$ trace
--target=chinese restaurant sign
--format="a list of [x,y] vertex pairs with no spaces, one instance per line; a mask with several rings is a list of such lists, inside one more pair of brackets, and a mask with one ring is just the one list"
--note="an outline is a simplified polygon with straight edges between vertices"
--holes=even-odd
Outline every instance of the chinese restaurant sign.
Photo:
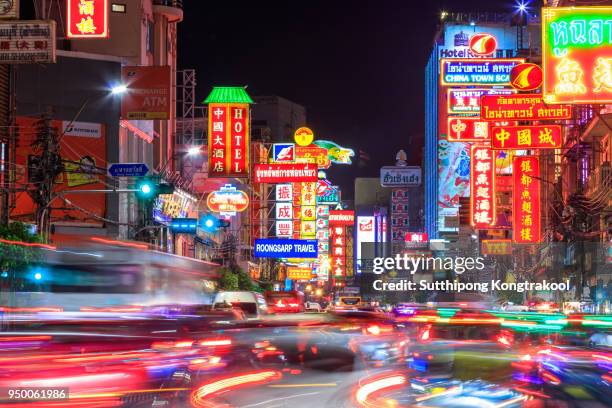
[[480,112],[480,99],[483,94],[491,95],[509,95],[517,92],[509,89],[502,89],[464,88],[449,88],[447,98],[447,112],[450,114],[470,114],[468,115],[478,116]]
[[571,106],[567,105],[559,105],[549,106],[544,104],[541,94],[519,94],[517,95],[483,95],[481,98],[481,119],[490,121],[499,120],[546,120],[571,119]]
[[248,208],[249,202],[249,196],[243,191],[239,190],[234,186],[228,184],[220,188],[220,190],[211,192],[207,198],[207,205],[210,210],[214,212],[218,212],[224,215],[234,215],[238,212],[243,212]]
[[330,228],[330,234],[331,268],[334,277],[344,277],[346,274],[347,255],[346,250],[346,228],[343,226],[335,226]]
[[498,150],[529,149],[550,149],[561,148],[562,142],[562,133],[560,125],[535,125],[533,126],[516,126],[500,127],[494,126],[491,130],[491,147]]
[[316,182],[318,171],[317,166],[313,164],[303,163],[297,163],[295,164],[256,164],[254,170],[254,177],[256,182],[261,183],[274,183],[297,182]]
[[240,103],[209,103],[208,108],[208,143],[209,177],[247,177],[249,166],[249,105]]
[[495,224],[495,179],[494,153],[489,147],[472,146],[471,151],[471,166],[470,179],[471,183],[470,187],[471,195],[471,225],[478,229],[479,228],[486,229],[487,227]]
[[442,86],[449,85],[510,85],[510,72],[514,66],[525,62],[525,60],[520,58],[514,59],[499,59],[476,58],[472,59],[440,59],[440,82]]
[[31,20],[33,21],[6,21],[0,22],[0,64],[54,63],[56,60],[56,23],[53,21]]
[[612,103],[612,7],[574,7],[542,8],[542,37],[543,59],[543,94],[546,103]]
[[536,243],[540,242],[540,182],[539,159],[535,156],[516,156],[513,161],[513,176],[514,180],[513,199],[513,240],[517,243]]
[[470,141],[474,142],[483,141],[489,141],[489,123],[478,118],[454,117],[449,117],[448,122],[447,133],[449,141],[459,141],[463,142]]
[[490,239],[488,240],[481,240],[481,255],[512,255],[512,241],[509,239]]
[[108,31],[108,0],[67,0],[66,11],[67,9],[67,27],[66,32],[68,38],[106,38],[109,36]]

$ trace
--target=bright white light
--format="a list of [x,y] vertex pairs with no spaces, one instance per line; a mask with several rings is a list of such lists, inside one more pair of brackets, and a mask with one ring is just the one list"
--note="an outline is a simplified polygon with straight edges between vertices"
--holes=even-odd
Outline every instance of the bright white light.
[[205,222],[205,226],[208,228],[212,228],[214,225],[214,221],[211,219],[207,219]]
[[122,84],[115,86],[111,89],[111,93],[116,95],[125,93],[127,90],[127,86],[126,86]]
[[189,148],[187,154],[191,156],[197,155],[201,153],[201,151],[200,147],[196,147],[194,146]]
[[527,10],[527,6],[526,3],[522,2],[518,2],[517,4],[519,12],[525,12]]
[[143,184],[140,189],[143,194],[149,194],[151,191],[151,186],[148,184]]
[[41,280],[42,276],[41,273],[35,273],[34,278],[37,280]]
[[475,26],[475,22],[473,21],[471,21],[470,24],[470,26]]

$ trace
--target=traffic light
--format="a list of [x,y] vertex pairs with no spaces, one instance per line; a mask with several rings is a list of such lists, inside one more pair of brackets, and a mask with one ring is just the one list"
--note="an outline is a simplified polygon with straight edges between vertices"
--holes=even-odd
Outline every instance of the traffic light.
[[217,231],[221,228],[226,228],[230,225],[229,221],[222,219],[218,218],[211,214],[206,214],[200,218],[200,226],[204,231],[213,233]]
[[139,199],[146,200],[151,200],[155,198],[161,194],[172,194],[174,191],[174,186],[171,184],[160,183],[160,181],[149,178],[142,178],[137,182],[136,189],[136,194]]

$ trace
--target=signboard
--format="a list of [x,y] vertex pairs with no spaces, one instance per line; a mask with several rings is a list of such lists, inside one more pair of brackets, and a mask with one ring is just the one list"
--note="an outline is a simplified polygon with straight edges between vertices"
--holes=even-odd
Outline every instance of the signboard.
[[471,201],[471,225],[477,229],[486,229],[488,226],[495,225],[496,218],[495,203],[495,170],[494,153],[489,147],[472,146],[471,151],[471,170],[470,179]]
[[535,156],[519,156],[514,158],[513,163],[513,180],[514,184],[513,195],[513,241],[517,243],[536,243],[540,242],[540,219],[541,215],[540,206],[540,182],[539,159]]
[[276,213],[274,217],[278,220],[289,220],[293,219],[293,207],[292,203],[281,202],[277,202],[275,208]]
[[287,277],[288,279],[297,280],[311,280],[313,277],[312,268],[298,267],[287,267]]
[[513,88],[522,91],[530,91],[539,88],[543,80],[543,72],[539,65],[531,63],[523,63],[525,64],[520,64],[514,67],[511,72],[511,84]]
[[272,162],[289,162],[291,163],[295,161],[295,144],[291,143],[284,143],[280,144],[272,144]]
[[0,19],[4,20],[19,19],[19,0],[4,0],[0,6]]
[[114,163],[109,166],[108,170],[109,174],[113,177],[140,177],[144,176],[148,173],[149,169],[145,163]]
[[376,237],[374,225],[375,223],[375,216],[357,216],[357,239],[356,258],[358,265],[357,272],[361,272],[365,269],[367,269],[364,264],[366,260],[361,258],[367,256],[371,256],[374,254],[362,254],[362,243],[372,243],[376,242],[375,236]]
[[0,22],[0,64],[6,64],[52,63],[56,63],[56,25],[55,21],[32,20],[22,21],[4,21]]
[[260,183],[275,183],[298,182],[316,182],[318,178],[316,165],[304,163],[297,163],[293,164],[256,164],[254,167],[254,174],[255,182]]
[[485,142],[489,140],[489,123],[478,118],[460,117],[448,117],[447,122],[447,133],[449,141],[458,142]]
[[404,241],[405,243],[405,248],[412,249],[425,248],[429,248],[429,243],[428,234],[425,232],[406,232]]
[[296,162],[305,163],[311,163],[316,164],[319,169],[328,169],[331,165],[331,161],[328,155],[328,150],[317,146],[296,146]]
[[208,156],[209,166],[208,171],[209,177],[247,177],[249,170],[249,147],[250,141],[249,122],[249,104],[239,103],[208,103]]
[[227,184],[218,190],[208,194],[207,201],[207,206],[211,211],[220,213],[223,215],[234,215],[238,212],[243,212],[248,208],[249,202],[249,196],[243,191],[230,184]]
[[346,244],[346,230],[344,226],[335,226],[330,229],[330,245],[331,267],[332,276],[336,278],[346,276],[346,265],[347,261]]
[[[444,32],[442,38],[442,43],[438,45],[439,58],[482,58],[474,54],[470,47],[471,40],[477,35],[487,34],[495,37],[497,44],[497,50],[496,54],[501,54],[507,56],[513,55],[516,49],[516,28],[506,24],[480,26],[477,22],[473,25],[467,23],[463,24],[444,24]],[[481,48],[486,49],[488,45]]]
[[509,95],[517,92],[510,89],[502,89],[466,88],[449,88],[447,91],[447,112],[450,114],[461,114],[478,116],[480,113],[480,100],[481,96],[486,94],[493,95]]
[[562,129],[560,125],[536,125],[532,126],[516,126],[500,127],[494,126],[491,130],[491,147],[494,149],[504,150],[543,149],[550,149],[561,148],[562,144]]
[[333,186],[328,180],[323,180],[319,179],[317,183],[316,196],[316,202],[319,204],[337,204],[340,200],[339,193],[339,189],[337,186]]
[[109,36],[108,29],[108,15],[109,9],[108,4],[108,0],[67,0],[66,9],[67,14],[66,23],[66,34],[68,38],[74,38],[78,39],[89,38],[106,38]]
[[443,59],[440,60],[440,84],[444,86],[451,85],[510,85],[510,73],[513,67],[526,61],[522,58],[506,59],[481,58],[469,59]]
[[380,179],[381,186],[386,187],[394,187],[417,186],[421,185],[422,174],[421,167],[415,166],[385,166],[381,168]]
[[100,138],[102,134],[102,126],[100,123],[82,122],[78,122],[62,121],[62,131],[65,136],[79,137],[94,138]]
[[512,255],[512,240],[508,239],[491,239],[487,240],[481,240],[481,255]]
[[198,221],[197,218],[174,218],[170,223],[169,227],[170,227],[171,232],[175,233],[179,233],[196,234]]
[[488,121],[513,120],[546,120],[571,119],[571,106],[567,105],[555,105],[551,106],[547,105],[543,102],[541,94],[519,94],[515,95],[483,95],[481,98],[481,118]]
[[544,78],[542,87],[545,102],[553,104],[570,103],[604,104],[612,102],[612,18],[612,7],[563,7],[542,9],[542,49]]
[[476,33],[471,36],[469,43],[469,48],[472,53],[477,56],[489,56],[496,52],[497,46],[497,39],[493,35],[486,33]]
[[294,137],[295,143],[299,146],[308,146],[313,142],[314,138],[314,133],[310,128],[306,127],[299,127],[294,133]]
[[354,225],[355,219],[354,210],[329,210],[329,222],[330,226],[350,226]]
[[261,238],[263,239],[256,239],[254,245],[254,256],[260,258],[300,258],[317,259],[317,240],[291,239]]
[[327,150],[329,160],[335,164],[352,164],[351,158],[355,155],[354,151],[351,149],[343,147],[334,142],[325,140],[318,140],[314,142],[315,145]]
[[275,191],[275,198],[277,202],[291,202],[293,199],[293,185],[290,183],[285,183],[283,184],[277,184]]
[[275,233],[276,237],[281,238],[291,238],[293,235],[293,220],[277,220],[275,224]]
[[169,66],[123,66],[121,72],[122,78],[122,82],[127,88],[126,93],[122,95],[121,102],[121,115],[122,119],[133,120],[168,120],[170,115],[170,105],[171,107],[170,94],[171,72]]

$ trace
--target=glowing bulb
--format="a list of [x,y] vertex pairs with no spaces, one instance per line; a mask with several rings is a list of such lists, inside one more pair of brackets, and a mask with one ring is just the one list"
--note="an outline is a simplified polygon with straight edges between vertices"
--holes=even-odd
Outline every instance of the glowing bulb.
[[41,273],[35,273],[34,277],[36,281],[37,280],[41,280],[42,278],[42,277]]
[[127,86],[122,84],[115,86],[111,89],[111,93],[114,94],[122,94],[126,92],[127,90]]
[[201,152],[200,147],[193,146],[195,147],[189,147],[187,154],[191,156],[197,155]]

